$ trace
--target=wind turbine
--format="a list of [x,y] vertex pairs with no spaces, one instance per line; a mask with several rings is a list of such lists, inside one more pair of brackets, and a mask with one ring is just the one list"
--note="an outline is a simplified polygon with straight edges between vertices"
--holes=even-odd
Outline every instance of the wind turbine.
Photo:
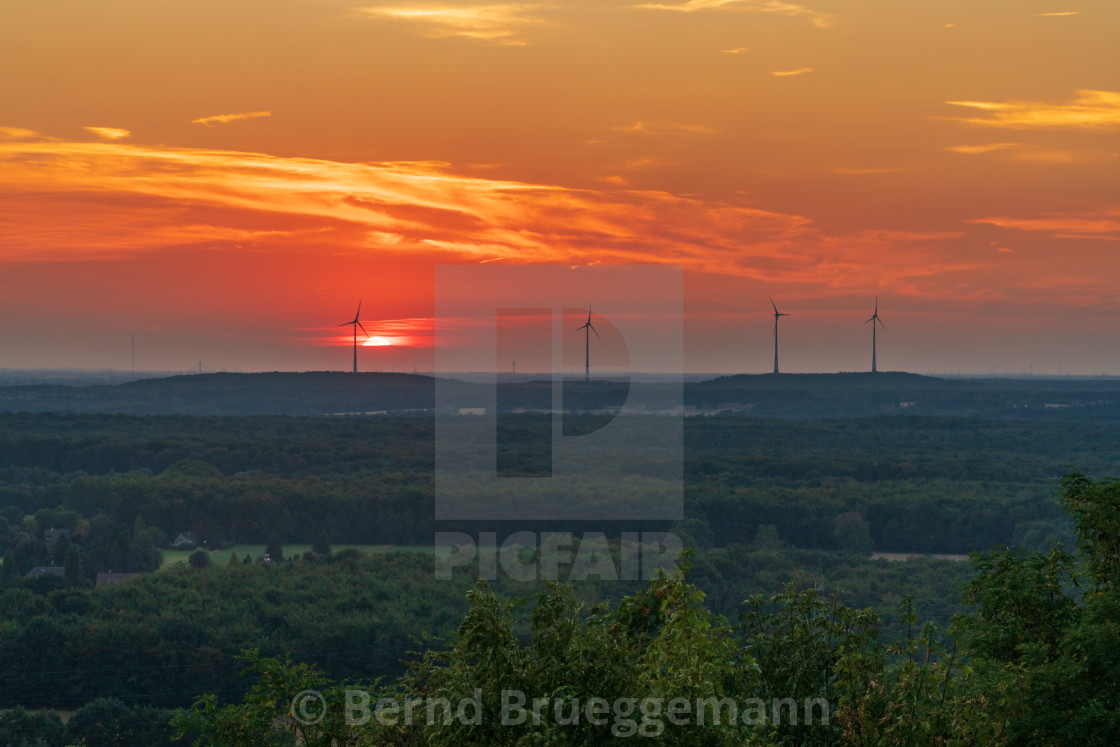
[[778,320],[780,316],[789,315],[788,313],[779,312],[777,308],[771,296],[770,301],[774,311],[774,369],[773,374],[779,374],[778,355]]
[[877,373],[876,358],[876,322],[885,328],[885,325],[878,316],[877,311],[877,297],[876,295],[874,311],[872,317],[865,321],[865,324],[872,323],[873,335],[873,351],[871,373]]
[[585,382],[589,382],[589,336],[590,332],[594,332],[599,340],[601,338],[591,323],[591,309],[589,304],[589,310],[587,320],[585,324],[577,328],[576,331],[585,330]]
[[354,320],[337,325],[339,326],[353,326],[353,373],[357,374],[357,350],[356,333],[358,328],[361,328],[364,334],[368,337],[368,333],[364,328],[359,320],[361,301],[360,299]]

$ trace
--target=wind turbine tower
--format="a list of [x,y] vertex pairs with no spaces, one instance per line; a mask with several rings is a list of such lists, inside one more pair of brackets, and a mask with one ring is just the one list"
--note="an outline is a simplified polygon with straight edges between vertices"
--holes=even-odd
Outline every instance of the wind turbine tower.
[[778,311],[772,297],[769,299],[774,310],[774,367],[773,374],[779,374],[778,351],[778,320],[780,316],[790,315],[789,314]]
[[865,321],[865,324],[872,323],[873,335],[872,365],[871,370],[872,374],[877,372],[876,355],[876,325],[882,325],[885,329],[885,325],[878,316],[877,311],[877,298],[876,296],[874,310],[872,317]]
[[589,304],[589,310],[587,320],[585,324],[577,328],[576,331],[585,330],[585,382],[589,382],[589,336],[590,332],[594,332],[597,338],[601,339],[597,331],[593,326],[591,322],[591,309]]
[[359,320],[361,303],[360,299],[354,320],[337,325],[339,326],[353,326],[353,373],[357,374],[357,350],[356,333],[358,328],[361,328],[364,334],[368,337],[368,333],[364,328]]

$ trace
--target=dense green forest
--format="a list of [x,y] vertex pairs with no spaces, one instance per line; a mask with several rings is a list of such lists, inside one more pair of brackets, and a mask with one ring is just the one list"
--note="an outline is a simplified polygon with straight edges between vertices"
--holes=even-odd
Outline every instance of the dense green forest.
[[[0,742],[66,744],[83,723],[120,722],[133,734],[155,734],[168,708],[186,705],[200,693],[214,693],[223,702],[237,701],[256,680],[239,676],[245,648],[279,661],[289,657],[336,681],[399,680],[423,660],[423,652],[454,647],[474,580],[467,571],[449,581],[435,581],[431,553],[329,551],[331,545],[431,546],[434,531],[509,533],[531,527],[515,522],[435,522],[433,516],[433,422],[430,415],[350,418],[87,415],[0,413],[0,628]],[[677,522],[570,522],[547,528],[572,532],[672,530],[696,551],[685,584],[704,596],[704,613],[738,620],[752,595],[777,595],[789,583],[853,610],[872,609],[877,640],[892,646],[913,637],[913,625],[898,617],[897,606],[911,596],[915,618],[946,628],[953,614],[965,610],[958,588],[973,575],[966,563],[929,559],[895,563],[869,560],[869,552],[964,553],[1001,546],[1040,551],[1056,541],[1073,548],[1073,526],[1054,498],[1058,482],[1072,464],[1095,477],[1120,473],[1120,425],[893,415],[839,420],[779,420],[751,417],[685,418],[685,520]],[[266,544],[312,544],[320,551],[269,564],[256,557],[216,566],[204,549],[190,563],[158,570],[162,553],[185,531],[203,548]],[[644,590],[637,582],[578,581],[573,592],[578,603],[619,609]],[[491,590],[502,599],[533,595],[541,586],[502,579]],[[505,456],[516,471],[534,454],[531,439],[547,431],[527,427],[528,440]],[[21,707],[86,711],[70,732],[42,712]],[[107,571],[142,573],[123,585],[92,589],[96,574]],[[527,607],[510,612],[523,644],[534,614]],[[565,416],[565,428],[595,428],[596,416]],[[539,416],[508,414],[503,424],[516,430]],[[35,566],[55,566],[59,572],[24,577]]]
[[[466,593],[475,581],[467,572],[443,582],[435,579],[431,554],[401,552],[370,556],[349,550],[322,556],[314,554],[277,564],[235,562],[198,569],[182,564],[114,586],[99,588],[59,588],[41,595],[24,588],[6,588],[0,596],[0,647],[4,661],[0,685],[0,706],[72,708],[97,697],[116,697],[130,703],[166,706],[183,705],[200,691],[236,695],[242,688],[236,655],[252,647],[272,656],[286,655],[314,664],[333,677],[354,679],[401,674],[409,652],[446,641],[466,610]],[[957,606],[955,585],[968,574],[965,563],[922,559],[902,564],[818,551],[757,549],[734,545],[697,554],[689,579],[708,592],[709,605],[718,612],[734,618],[749,595],[773,593],[789,583],[839,595],[847,604],[891,613],[904,595],[913,595],[922,617],[946,624]],[[637,582],[601,582],[593,579],[576,584],[582,602],[614,601],[637,588]],[[538,583],[501,579],[494,588],[507,595],[527,595],[540,588]],[[896,637],[901,631],[889,625],[883,634]]]
[[314,667],[248,653],[254,688],[241,702],[224,705],[213,694],[201,697],[173,723],[201,745],[306,745],[310,746],[608,744],[638,735],[678,745],[1115,745],[1120,737],[1120,647],[1120,481],[1097,482],[1073,473],[1063,480],[1061,501],[1076,521],[1079,557],[1056,548],[1044,553],[994,552],[974,557],[975,573],[963,595],[976,609],[957,618],[948,631],[920,621],[908,599],[899,606],[906,634],[900,641],[881,641],[877,616],[806,589],[752,597],[735,623],[711,612],[702,593],[681,574],[658,578],[614,604],[584,605],[570,589],[553,584],[538,593],[526,624],[517,614],[524,600],[505,600],[483,583],[470,593],[471,606],[447,646],[430,651],[396,682],[332,681]]
[[[0,415],[0,547],[12,551],[19,574],[36,565],[63,564],[66,550],[43,540],[48,529],[69,529],[68,543],[82,547],[83,572],[149,570],[153,561],[148,541],[158,549],[185,531],[194,531],[210,548],[243,542],[310,542],[320,530],[334,543],[414,545],[430,543],[436,527],[432,517],[432,422],[424,418],[317,419],[257,416],[220,418],[45,415]],[[914,417],[885,417],[834,421],[782,421],[751,418],[687,418],[685,425],[685,511],[693,544],[719,546],[753,541],[760,526],[774,526],[782,542],[806,549],[841,549],[834,525],[839,515],[858,514],[867,525],[875,551],[964,553],[1007,543],[1038,547],[1049,535],[1069,537],[1069,528],[1051,497],[1054,483],[1072,465],[1096,475],[1120,473],[1120,426]],[[440,523],[440,531],[517,530],[519,526]],[[595,531],[635,529],[596,524]]]

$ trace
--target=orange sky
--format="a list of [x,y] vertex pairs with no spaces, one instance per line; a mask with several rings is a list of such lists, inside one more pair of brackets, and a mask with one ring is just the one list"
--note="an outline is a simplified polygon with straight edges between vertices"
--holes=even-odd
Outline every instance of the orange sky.
[[1114,0],[805,0],[669,0],[649,2],[384,2],[329,0],[108,0],[88,2],[0,0],[0,367],[128,367],[130,335],[137,335],[137,368],[258,370],[349,369],[348,328],[359,297],[366,330],[415,344],[360,350],[362,369],[430,369],[434,266],[459,263],[669,263],[685,268],[686,366],[691,371],[768,371],[772,365],[770,295],[782,308],[782,368],[788,371],[862,370],[869,365],[868,317],[876,295],[887,327],[879,336],[879,368],[920,371],[1120,372],[1120,7]]

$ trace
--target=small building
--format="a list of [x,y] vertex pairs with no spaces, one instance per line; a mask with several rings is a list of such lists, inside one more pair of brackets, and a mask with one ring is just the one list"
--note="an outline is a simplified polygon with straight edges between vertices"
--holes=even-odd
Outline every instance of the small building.
[[134,573],[115,573],[111,572],[99,572],[96,577],[95,584],[95,588],[100,588],[105,585],[112,584],[114,585],[123,583],[140,574]]
[[180,533],[172,544],[174,549],[186,550],[193,549],[197,546],[198,542],[197,532],[191,531],[185,531]]
[[27,580],[37,578],[43,575],[53,575],[61,578],[65,577],[65,566],[36,566],[23,576],[23,580]]

